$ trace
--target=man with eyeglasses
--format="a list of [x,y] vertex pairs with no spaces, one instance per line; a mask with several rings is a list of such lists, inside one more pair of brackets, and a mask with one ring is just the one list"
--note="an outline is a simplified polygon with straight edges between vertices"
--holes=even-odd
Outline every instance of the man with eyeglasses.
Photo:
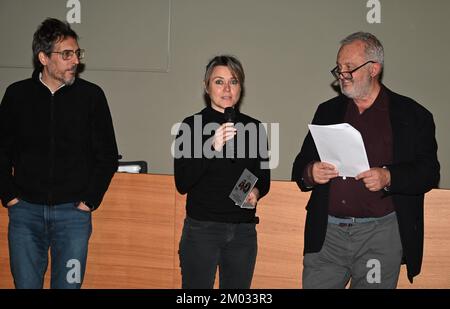
[[8,238],[11,270],[16,288],[42,288],[48,261],[48,250],[51,256],[51,288],[80,288],[84,277],[89,239],[92,231],[91,214],[100,204],[118,164],[118,153],[112,121],[106,98],[101,88],[76,76],[78,66],[85,53],[78,45],[78,36],[67,23],[49,18],[42,22],[34,34],[32,46],[34,70],[31,78],[14,83],[7,88],[0,106],[0,198],[3,205],[8,208],[9,220]]
[[312,123],[322,125],[349,123],[361,133],[371,169],[352,178],[339,177],[339,172],[333,164],[321,162],[310,132],[306,137],[293,165],[292,176],[302,191],[312,191],[307,207],[303,269],[303,288],[345,288],[350,281],[350,288],[396,288],[402,262],[407,264],[407,277],[412,284],[413,277],[420,273],[423,252],[424,224],[423,202],[425,193],[438,185],[440,174],[440,167],[437,157],[437,144],[435,138],[435,127],[432,114],[412,99],[392,92],[380,82],[384,61],[384,49],[378,39],[370,33],[357,32],[343,39],[337,57],[337,65],[331,72],[338,81],[342,94],[320,105],[315,113]]

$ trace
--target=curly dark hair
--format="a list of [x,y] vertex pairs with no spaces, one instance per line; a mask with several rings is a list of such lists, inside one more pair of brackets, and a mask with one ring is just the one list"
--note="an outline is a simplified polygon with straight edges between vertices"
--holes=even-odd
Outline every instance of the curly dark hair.
[[38,70],[42,70],[42,65],[39,60],[38,56],[40,52],[44,52],[48,56],[50,56],[55,44],[56,43],[68,37],[71,37],[78,41],[78,36],[75,31],[71,29],[70,25],[66,22],[63,22],[57,19],[53,18],[47,18],[40,24],[33,36],[32,48],[33,54],[33,62],[34,68]]

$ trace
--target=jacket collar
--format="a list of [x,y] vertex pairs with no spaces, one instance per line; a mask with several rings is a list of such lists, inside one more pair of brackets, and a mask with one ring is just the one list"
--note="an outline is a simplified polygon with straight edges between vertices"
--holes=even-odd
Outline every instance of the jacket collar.
[[[42,86],[46,89],[47,89],[51,92],[47,85],[41,81],[41,78],[42,70],[36,69],[35,68],[32,74],[32,80]],[[62,86],[55,91],[56,92],[58,92],[62,88],[67,88],[71,87],[77,83],[78,79],[78,77],[76,77],[74,83],[71,85],[70,86],[66,85],[63,87]]]
[[[392,91],[382,84],[380,84],[388,97],[389,103],[389,109],[390,119],[393,137],[394,157],[394,162],[397,162],[402,156],[404,149],[408,149],[406,144],[408,140],[407,137],[409,133],[409,115],[404,110],[402,102],[402,97]],[[344,122],[347,107],[352,100],[341,94],[337,99],[336,109],[333,116],[333,124]]]
[[[392,124],[405,122],[404,114],[401,112],[401,108],[398,103],[398,95],[392,91],[383,84],[381,84],[381,89],[388,98],[389,102],[389,110]],[[339,123],[344,121],[345,115],[347,108],[348,104],[352,103],[352,99],[350,99],[342,94],[337,97],[337,103],[336,110],[334,115],[334,119],[335,123]]]

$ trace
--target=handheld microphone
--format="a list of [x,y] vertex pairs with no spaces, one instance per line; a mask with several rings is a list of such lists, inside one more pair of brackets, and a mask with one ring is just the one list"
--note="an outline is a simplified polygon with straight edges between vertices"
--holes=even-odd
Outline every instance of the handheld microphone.
[[224,117],[226,122],[230,122],[235,123],[236,113],[234,109],[235,108],[230,107],[226,107],[224,111]]
[[[233,107],[226,107],[224,111],[224,116],[225,122],[230,122],[234,124],[236,119],[236,113]],[[231,158],[231,162],[234,163],[236,158],[237,158],[237,153],[236,148],[237,147],[233,147],[234,152],[234,156],[235,157]],[[235,146],[234,143],[234,139],[235,141],[234,137],[233,139],[229,141],[229,142],[233,143],[233,146]]]

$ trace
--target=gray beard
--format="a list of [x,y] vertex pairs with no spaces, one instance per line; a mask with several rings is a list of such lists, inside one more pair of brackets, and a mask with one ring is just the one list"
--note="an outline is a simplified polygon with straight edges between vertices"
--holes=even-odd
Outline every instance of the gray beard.
[[67,81],[63,81],[63,83],[67,86],[71,86],[74,82],[76,78],[76,77],[73,78]]
[[346,96],[351,99],[359,99],[364,98],[369,94],[370,90],[370,81],[367,81],[367,83],[358,87],[359,88],[353,86],[353,88],[351,92],[348,91],[343,88],[341,83],[340,86],[341,92]]

